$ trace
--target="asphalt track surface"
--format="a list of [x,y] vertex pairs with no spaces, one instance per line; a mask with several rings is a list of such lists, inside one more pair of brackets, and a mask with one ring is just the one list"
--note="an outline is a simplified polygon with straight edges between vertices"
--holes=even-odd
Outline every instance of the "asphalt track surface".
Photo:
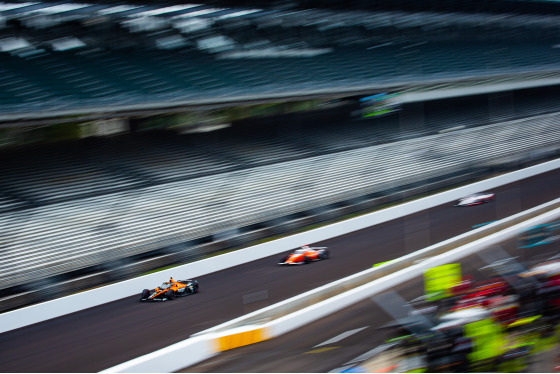
[[[180,371],[184,373],[272,373],[276,372],[293,373],[314,373],[343,372],[348,369],[357,372],[368,372],[367,359],[375,356],[374,351],[392,337],[391,332],[396,330],[389,327],[383,327],[384,323],[390,325],[400,313],[406,313],[406,309],[402,308],[394,314],[390,314],[382,308],[374,296],[314,322],[295,331],[267,341],[223,352],[216,356]],[[518,247],[518,242],[516,237],[480,252],[492,252],[499,251],[498,256],[505,253],[506,257],[514,257],[518,264],[526,268],[538,263],[540,259],[547,259],[560,253],[560,242],[523,249]],[[460,260],[463,274],[470,274],[477,280],[487,280],[493,276],[486,260],[477,254]],[[391,298],[402,297],[403,305],[422,296],[424,283],[422,277],[418,277],[390,290]],[[535,372],[553,372],[554,361],[538,363],[540,368]],[[381,373],[396,364],[388,360],[385,365],[376,369]],[[412,303],[412,307],[421,308],[422,304]],[[491,253],[489,258],[495,258]]]
[[[192,334],[371,267],[375,263],[386,261],[468,231],[475,225],[500,219],[556,198],[560,196],[560,171],[554,171],[495,189],[496,202],[467,208],[452,207],[453,202],[443,202],[440,206],[402,218],[318,243],[301,243],[329,246],[331,259],[297,267],[280,267],[276,265],[279,255],[258,260],[198,278],[201,293],[167,302],[140,303],[138,295],[5,333],[0,335],[0,348],[2,353],[0,372],[97,372],[188,338]],[[220,367],[216,371],[231,372],[283,372],[328,371],[345,362],[346,357],[337,357],[335,348],[319,368],[317,364],[297,365],[288,352],[289,360],[271,361],[277,364],[241,369],[232,363]],[[338,320],[336,316],[326,318],[327,326],[334,324],[342,330],[356,325],[353,321],[364,315],[359,304],[349,310],[357,316]],[[371,308],[371,300],[366,315],[376,317],[367,326],[379,325],[390,320],[389,316]],[[269,344],[280,344],[292,334],[253,346],[238,349],[261,349]],[[370,326],[348,339],[369,348],[376,342],[359,341],[359,336],[366,333]],[[334,336],[330,328],[322,327],[322,332],[313,332],[318,340]],[[188,278],[190,274],[176,274],[171,270],[162,274],[162,281],[171,276],[177,279]],[[411,282],[409,291],[404,292],[404,298],[417,292],[417,288]],[[239,354],[233,350],[216,358]],[[276,349],[269,349],[269,354],[273,354]],[[293,348],[299,352],[301,347]]]

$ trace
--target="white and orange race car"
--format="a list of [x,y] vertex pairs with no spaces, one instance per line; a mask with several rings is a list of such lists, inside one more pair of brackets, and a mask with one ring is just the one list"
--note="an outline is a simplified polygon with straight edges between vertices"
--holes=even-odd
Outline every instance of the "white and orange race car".
[[312,247],[305,245],[292,252],[288,255],[283,257],[278,263],[280,265],[300,265],[309,263],[313,261],[317,261],[322,260],[329,258],[329,253],[327,247]]

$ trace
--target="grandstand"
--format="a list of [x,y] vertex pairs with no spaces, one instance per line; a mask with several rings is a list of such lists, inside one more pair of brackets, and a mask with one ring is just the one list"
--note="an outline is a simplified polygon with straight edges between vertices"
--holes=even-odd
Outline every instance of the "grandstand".
[[[413,87],[452,84],[467,87],[481,81],[521,81],[534,74],[557,75],[559,16],[473,10],[353,9],[225,6],[182,4],[79,4],[68,2],[0,3],[0,68],[4,79],[0,87],[0,107],[5,147],[1,149],[0,218],[2,232],[0,268],[0,311],[192,259],[278,233],[284,233],[298,225],[326,220],[346,213],[477,178],[486,174],[558,156],[560,135],[557,107],[560,95],[556,86],[401,104],[400,110],[382,116],[362,119],[356,113],[356,98],[383,90],[405,92]],[[245,110],[251,100],[273,98],[283,104],[325,94],[312,108],[280,115],[231,117],[215,131],[193,133],[183,126],[153,125],[172,117],[156,117],[169,110],[192,116],[202,98],[215,107]],[[77,115],[125,118],[129,129],[109,137],[85,135],[74,130],[82,125]],[[74,125],[63,143],[34,144],[33,135],[48,133],[43,127],[58,122]],[[19,122],[34,117],[36,122]]]
[[467,13],[460,11],[352,10],[213,7],[209,5],[180,4],[167,6],[72,3],[68,2],[0,3],[0,16],[3,22],[0,37],[0,62],[4,81],[0,89],[0,112],[5,115],[35,111],[52,111],[122,107],[145,104],[178,105],[198,100],[275,94],[339,89],[358,86],[375,88],[381,85],[397,87],[421,80],[440,79],[453,80],[501,74],[516,75],[558,68],[559,15]]
[[[463,118],[475,118],[481,107],[455,112],[455,118],[447,116],[443,101],[428,106],[427,125],[399,129],[398,114],[371,120],[301,127],[298,136],[274,137],[270,132],[261,134],[244,129],[228,128],[216,133],[176,136],[164,133],[159,135],[150,134],[114,139],[100,139],[89,145],[37,147],[31,152],[11,151],[9,165],[4,166],[6,191],[17,191],[16,198],[8,199],[1,215],[4,241],[0,287],[4,288],[6,305],[15,299],[8,294],[23,291],[17,286],[36,280],[67,280],[77,274],[94,282],[107,281],[115,274],[113,267],[124,273],[145,270],[219,249],[218,242],[227,247],[280,230],[291,218],[314,217],[321,220],[348,205],[386,197],[399,190],[425,186],[438,181],[444,184],[467,179],[511,161],[527,162],[557,154],[560,134],[556,125],[558,114],[552,113],[505,122],[469,121],[469,127],[459,131],[444,132],[451,124],[468,123]],[[455,100],[459,108],[467,107],[463,101]],[[221,156],[214,153],[210,149],[221,149]],[[66,289],[57,283],[59,293]]]

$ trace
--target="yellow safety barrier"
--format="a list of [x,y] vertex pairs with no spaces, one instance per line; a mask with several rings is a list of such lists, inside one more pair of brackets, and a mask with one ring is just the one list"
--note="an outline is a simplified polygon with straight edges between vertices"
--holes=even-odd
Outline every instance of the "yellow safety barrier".
[[259,328],[257,329],[251,330],[232,334],[220,337],[216,339],[219,351],[223,351],[255,343],[266,340],[269,338],[265,328]]

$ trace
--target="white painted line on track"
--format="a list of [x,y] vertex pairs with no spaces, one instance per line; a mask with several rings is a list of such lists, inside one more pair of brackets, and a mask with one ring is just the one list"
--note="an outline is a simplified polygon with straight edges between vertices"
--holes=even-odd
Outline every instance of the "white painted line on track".
[[355,358],[345,363],[344,366],[355,364],[366,360],[373,357],[378,354],[396,345],[397,343],[398,342],[394,342],[390,343],[386,343],[379,346],[370,350]]
[[358,363],[365,361],[398,344],[396,341],[391,343],[386,343],[379,346],[366,352],[359,356],[347,362],[342,366],[332,370],[328,373],[341,373],[346,372],[351,369],[357,366]]
[[317,347],[337,342],[345,338],[365,329],[369,327],[370,326],[365,326],[367,327],[364,327],[348,331],[340,334],[328,340],[313,347]]

